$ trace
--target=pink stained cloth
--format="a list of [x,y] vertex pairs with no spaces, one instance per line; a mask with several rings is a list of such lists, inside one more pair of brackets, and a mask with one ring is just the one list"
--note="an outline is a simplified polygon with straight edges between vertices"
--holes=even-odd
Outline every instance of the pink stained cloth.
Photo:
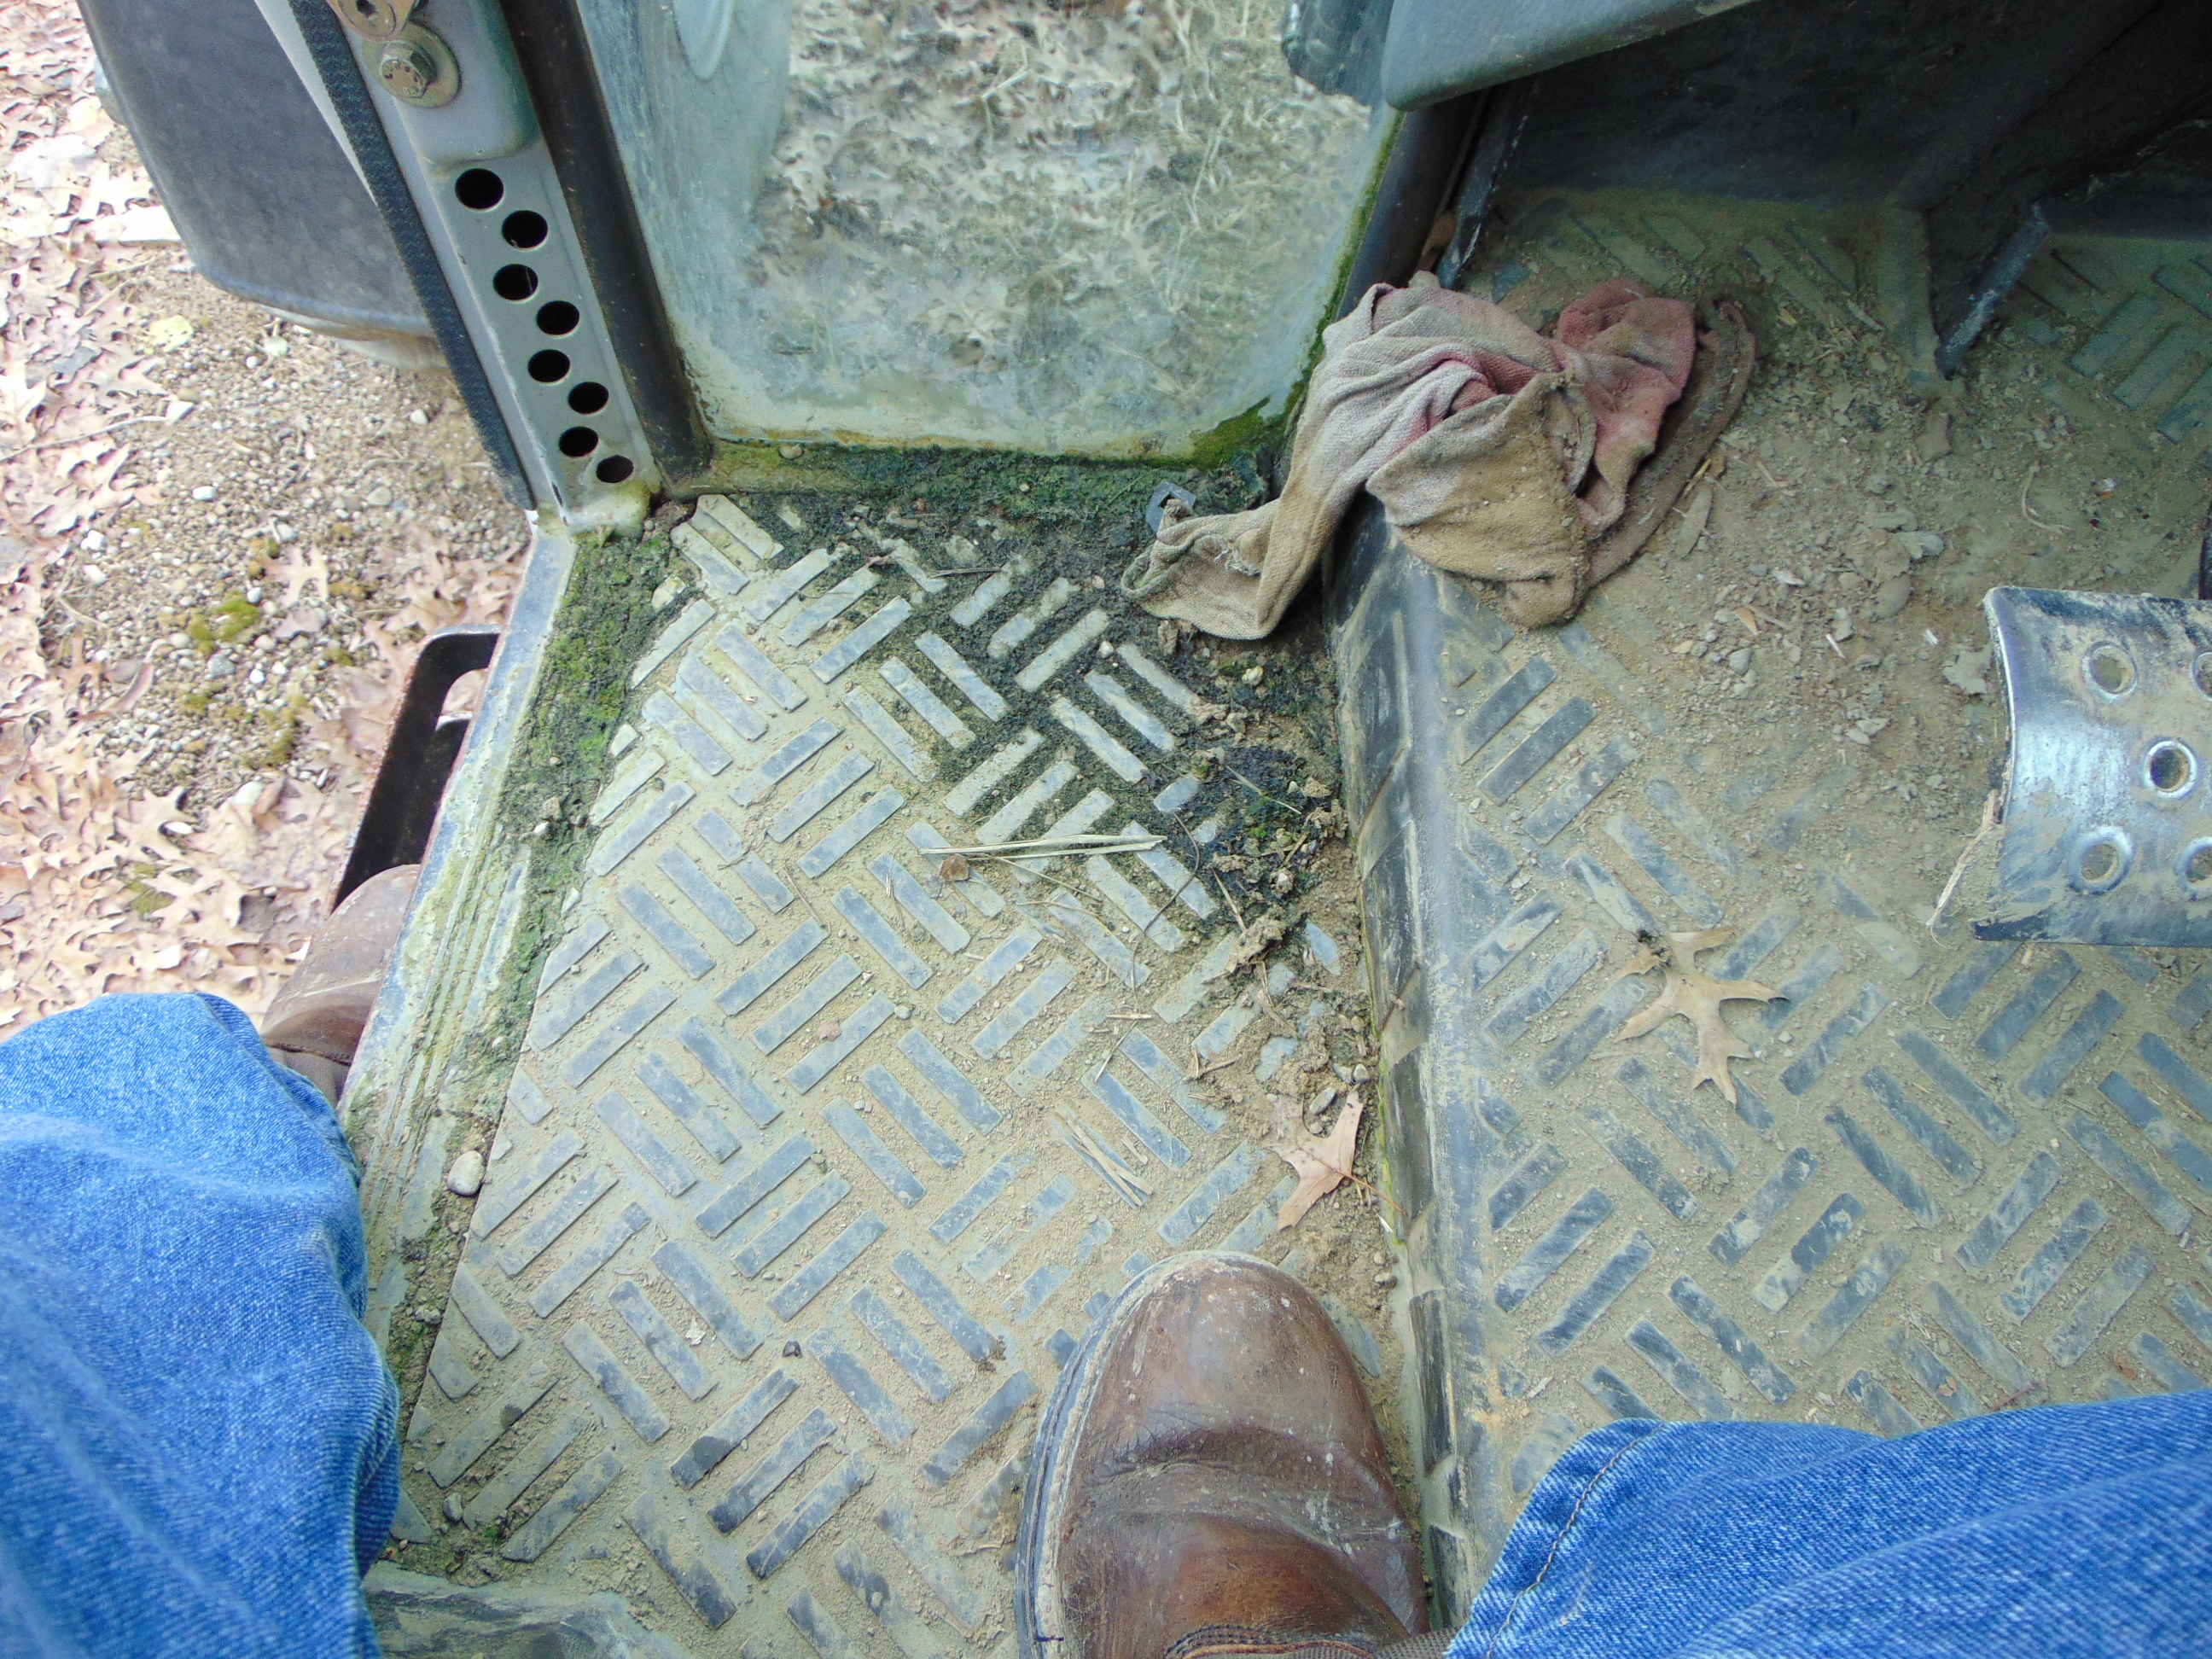
[[[1547,339],[1554,368],[1578,377],[1596,422],[1592,469],[1578,492],[1592,532],[1603,530],[1619,517],[1628,481],[1653,448],[1665,410],[1678,399],[1687,380],[1697,343],[1692,308],[1686,301],[1656,297],[1633,280],[1622,278],[1603,284],[1563,310]],[[1473,346],[1443,351],[1426,374],[1455,364],[1469,372],[1444,412],[1455,415],[1496,397],[1519,392],[1540,370],[1496,349]],[[1464,316],[1471,332],[1489,332],[1502,307],[1438,286],[1392,289],[1380,284],[1369,295],[1376,332],[1425,306]],[[1409,433],[1400,448],[1424,435],[1437,422],[1431,419]],[[1415,405],[1426,410],[1433,400],[1421,397]]]
[[1425,276],[1403,289],[1378,284],[1323,336],[1325,347],[1295,434],[1289,477],[1279,498],[1245,512],[1174,521],[1131,567],[1122,586],[1155,614],[1181,617],[1223,637],[1256,638],[1272,631],[1360,489],[1371,489],[1412,550],[1440,568],[1506,585],[1509,611],[1530,623],[1570,614],[1583,589],[1590,543],[1622,517],[1630,479],[1655,447],[1662,418],[1686,384],[1698,343],[1692,307],[1623,279],[1604,284],[1564,311],[1548,337],[1494,303],[1446,289]]

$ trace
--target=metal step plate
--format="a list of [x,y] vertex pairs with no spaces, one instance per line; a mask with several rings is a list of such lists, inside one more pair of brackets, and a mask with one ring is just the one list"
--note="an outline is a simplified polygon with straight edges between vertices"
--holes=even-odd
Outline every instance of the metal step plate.
[[[2006,1406],[2199,1387],[2212,1372],[2212,1286],[2203,1248],[2212,1209],[2212,1060],[2199,1042],[2212,984],[2190,953],[1978,942],[1957,915],[1929,923],[1947,872],[1976,830],[2003,747],[1978,603],[1990,585],[2175,589],[2191,568],[2207,476],[2176,451],[2207,368],[2199,293],[2158,260],[2063,244],[2033,271],[2005,330],[1972,359],[1947,430],[1910,397],[1911,330],[1883,330],[1879,226],[1702,205],[1585,198],[1519,203],[1472,285],[1536,319],[1624,269],[1675,294],[1726,284],[1745,295],[1760,334],[1761,375],[1724,449],[1726,469],[1571,626],[1517,634],[1466,586],[1413,560],[1371,514],[1357,538],[1333,611],[1347,781],[1363,871],[1393,1182],[1410,1249],[1408,1414],[1417,1424],[1432,1580],[1443,1617],[1459,1616],[1533,1486],[1578,1435],[1618,1418],[1817,1419],[1893,1435]],[[1686,1018],[1624,1043],[1617,1034],[1660,985],[1635,971],[1644,936],[1717,929],[1706,972],[1765,981],[1782,1000],[1729,1003],[1737,1100],[1692,1084],[1697,1051]]]
[[[1261,985],[1224,972],[1237,932],[1228,902],[1191,867],[1220,828],[1194,768],[1200,696],[1151,653],[1121,603],[1075,572],[1021,582],[1021,560],[863,536],[825,503],[756,501],[760,522],[711,496],[675,537],[695,583],[631,672],[635,714],[588,818],[596,833],[565,936],[549,957],[462,1261],[410,1427],[410,1504],[481,1534],[505,1577],[569,1591],[619,1590],[636,1613],[697,1653],[942,1655],[1011,1645],[1005,1542],[1037,1407],[1089,1320],[1127,1277],[1170,1251],[1267,1242],[1289,1175],[1194,1076],[1258,1018]],[[948,863],[945,847],[1130,828],[1176,835],[1157,848],[1039,866]],[[1258,977],[1292,1010],[1294,975],[1355,989],[1354,955],[1316,928],[1290,941]],[[1343,1328],[1373,1373],[1385,1363],[1376,1334],[1345,1313]],[[1279,1067],[1302,1047],[1297,1034],[1269,1040]],[[979,580],[931,567],[1006,566]]]

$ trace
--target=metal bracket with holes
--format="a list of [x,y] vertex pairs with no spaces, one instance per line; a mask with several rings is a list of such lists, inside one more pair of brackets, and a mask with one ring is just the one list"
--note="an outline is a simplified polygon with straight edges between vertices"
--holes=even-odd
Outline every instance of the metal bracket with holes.
[[[591,513],[662,480],[614,347],[560,178],[496,0],[441,0],[435,34],[408,20],[411,7],[376,0],[342,0],[333,8],[353,32],[319,65],[326,87],[357,74],[407,197],[420,216],[422,252],[437,264],[524,473],[538,501],[569,514]],[[307,0],[301,27],[334,33]],[[339,88],[358,101],[360,88]]]
[[1984,600],[2007,689],[2013,732],[2008,780],[1990,915],[1973,924],[1977,935],[1991,939],[2054,939],[2097,945],[2212,945],[2212,789],[2204,775],[2212,748],[2212,604],[2142,595],[1997,587]]

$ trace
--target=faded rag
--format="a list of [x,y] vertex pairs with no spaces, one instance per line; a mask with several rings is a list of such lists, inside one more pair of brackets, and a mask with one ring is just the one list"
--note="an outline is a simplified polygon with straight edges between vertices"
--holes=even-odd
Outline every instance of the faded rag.
[[1273,631],[1360,489],[1371,490],[1410,549],[1437,567],[1501,586],[1500,602],[1515,620],[1529,625],[1571,616],[1587,587],[1591,542],[1621,518],[1632,476],[1654,448],[1663,413],[1682,393],[1698,344],[1693,309],[1686,301],[1656,297],[1626,278],[1607,283],[1565,310],[1547,337],[1498,304],[1445,289],[1425,272],[1403,289],[1379,283],[1323,335],[1325,352],[1296,430],[1290,474],[1279,498],[1244,512],[1170,521],[1123,576],[1124,590],[1151,611],[1227,638],[1259,638]]

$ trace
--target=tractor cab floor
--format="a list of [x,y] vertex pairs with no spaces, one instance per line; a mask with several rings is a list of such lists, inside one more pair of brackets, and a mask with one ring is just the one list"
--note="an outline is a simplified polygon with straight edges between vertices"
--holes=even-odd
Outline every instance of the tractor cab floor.
[[[1567,628],[1528,635],[1369,529],[1321,609],[1257,649],[1166,638],[1111,588],[1151,480],[1086,519],[1040,509],[1062,468],[981,502],[763,492],[679,528],[660,632],[635,665],[620,750],[579,832],[589,842],[463,1233],[440,1241],[441,1154],[426,1153],[402,1209],[411,1250],[457,1252],[448,1298],[395,1311],[391,1343],[410,1408],[398,1565],[501,1596],[614,1595],[660,1642],[697,1656],[1010,1652],[1009,1537],[1036,1407],[1091,1317],[1129,1274],[1175,1249],[1225,1246],[1281,1260],[1321,1291],[1375,1389],[1423,1526],[1439,1617],[1462,1612],[1527,1492],[1576,1436],[1623,1415],[1826,1420],[1892,1433],[2010,1405],[2196,1386],[2212,1369],[2208,1231],[2212,982],[2184,952],[1984,945],[1935,903],[2002,770],[2006,726],[1978,604],[1996,582],[2183,593],[2192,580],[2212,430],[2212,279],[2194,246],[2060,240],[2039,260],[1948,394],[1929,401],[1877,222],[1685,200],[1514,198],[1473,284],[1534,320],[1624,271],[1675,294],[1727,286],[1747,302],[1762,362],[1745,409],[1668,529]],[[1684,1018],[1623,1042],[1620,1029],[1661,993],[1653,937],[1717,935],[1688,964],[1783,994],[1724,1005],[1736,1101],[1693,1080],[1699,1032]],[[1290,1146],[1357,1093],[1375,1101],[1360,1176],[1280,1231]],[[946,848],[1134,826],[1161,844],[1024,867]]]
[[[1036,1412],[1083,1332],[1127,1279],[1164,1255],[1208,1247],[1266,1254],[1315,1288],[1381,1396],[1400,1448],[1378,1155],[1289,1231],[1276,1224],[1295,1177],[1281,1156],[1368,1087],[1373,1058],[1318,600],[1275,642],[1231,649],[1163,630],[1114,591],[1156,475],[996,462],[1002,477],[980,495],[915,468],[902,494],[767,492],[704,501],[674,535],[657,635],[629,669],[629,711],[579,832],[589,845],[548,959],[443,1308],[400,1310],[392,1344],[410,1408],[398,1565],[501,1596],[617,1595],[630,1616],[696,1656],[1011,1653],[1010,1547]],[[975,849],[1030,838],[1128,834],[1134,844],[1025,864]],[[433,1138],[401,1230],[445,1249],[430,1200],[450,1152]],[[447,1617],[410,1589],[387,1622]]]
[[[1347,785],[1359,843],[1397,1215],[1409,1238],[1410,1377],[1435,1589],[1448,1615],[1463,1609],[1528,1491],[1578,1435],[1626,1416],[1838,1422],[1889,1435],[2010,1406],[2201,1387],[2212,1371],[2212,1059],[2202,1044],[2212,981],[2191,951],[1984,944],[1937,900],[2002,775],[2008,725],[1979,602],[1993,584],[2191,593],[2212,432],[2212,275],[2205,246],[2061,239],[2041,256],[1948,392],[1913,385],[1910,308],[1892,307],[1880,223],[1737,204],[1550,194],[1514,199],[1468,286],[1542,325],[1580,293],[1625,273],[1673,295],[1729,289],[1747,303],[1762,361],[1741,415],[1653,546],[1563,629],[1516,633],[1462,586],[1430,572],[1370,527],[1334,605]],[[1680,965],[1779,993],[1698,1017],[1696,983],[1652,968],[1654,941]],[[1733,1047],[1734,1104],[1697,1077],[1700,1044]],[[1682,1013],[1626,1042],[1619,1034],[1671,983]]]

